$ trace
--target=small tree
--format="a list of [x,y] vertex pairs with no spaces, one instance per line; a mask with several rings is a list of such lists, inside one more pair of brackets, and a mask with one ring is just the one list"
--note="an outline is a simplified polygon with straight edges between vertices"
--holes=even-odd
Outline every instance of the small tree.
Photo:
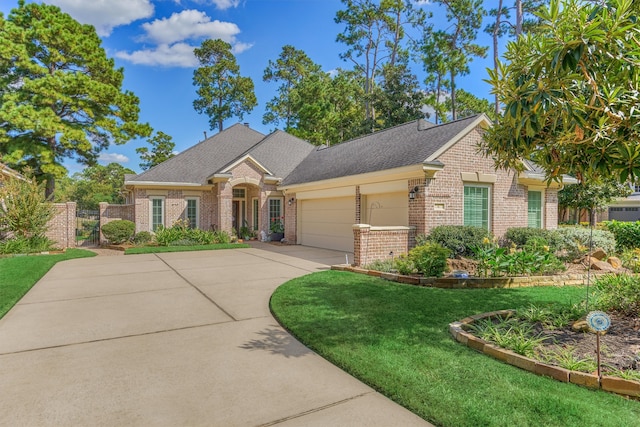
[[631,193],[631,189],[629,185],[620,183],[613,179],[608,179],[601,182],[585,182],[575,185],[570,185],[563,188],[558,194],[558,204],[561,209],[573,208],[578,211],[578,218],[575,220],[579,221],[580,211],[585,209],[589,214],[589,221],[592,222],[595,212],[604,210],[614,199],[626,197]]
[[30,238],[44,236],[48,223],[54,215],[54,206],[44,198],[45,183],[38,184],[35,179],[9,179],[0,189],[0,232],[9,232],[18,237]]

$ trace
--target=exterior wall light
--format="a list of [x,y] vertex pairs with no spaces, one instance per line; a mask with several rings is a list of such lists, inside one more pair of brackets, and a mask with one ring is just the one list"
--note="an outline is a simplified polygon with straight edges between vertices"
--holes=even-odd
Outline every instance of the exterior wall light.
[[409,193],[409,198],[410,200],[414,200],[416,197],[417,192],[418,192],[419,189],[416,185]]
[[293,197],[288,200],[288,205],[290,206],[294,203],[295,199],[295,197],[294,199]]

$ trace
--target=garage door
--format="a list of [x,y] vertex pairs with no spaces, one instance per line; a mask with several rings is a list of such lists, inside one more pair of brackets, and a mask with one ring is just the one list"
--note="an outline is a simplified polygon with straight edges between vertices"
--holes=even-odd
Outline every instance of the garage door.
[[371,194],[363,196],[365,203],[366,210],[363,214],[363,222],[375,226],[408,226],[408,197],[406,192],[401,193],[393,193]]
[[338,250],[348,252],[353,252],[353,225],[355,221],[355,197],[341,197],[339,198],[301,200],[300,217],[299,243],[303,245]]

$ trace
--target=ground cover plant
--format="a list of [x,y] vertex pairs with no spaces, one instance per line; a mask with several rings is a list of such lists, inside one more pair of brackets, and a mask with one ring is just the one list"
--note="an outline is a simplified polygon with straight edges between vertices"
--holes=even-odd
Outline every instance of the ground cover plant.
[[275,291],[270,306],[279,321],[304,343],[324,357],[432,423],[443,426],[589,426],[635,426],[640,416],[640,404],[605,392],[593,391],[535,375],[485,356],[457,343],[449,335],[448,324],[471,315],[491,311],[557,303],[568,305],[578,302],[584,295],[584,287],[550,287],[507,289],[467,289],[451,290],[410,286],[389,282],[374,277],[344,272],[328,271],[309,275],[287,282]]
[[78,249],[68,249],[65,253],[61,254],[0,258],[0,318],[2,318],[47,271],[58,262],[76,258],[91,257],[97,255],[89,251]]

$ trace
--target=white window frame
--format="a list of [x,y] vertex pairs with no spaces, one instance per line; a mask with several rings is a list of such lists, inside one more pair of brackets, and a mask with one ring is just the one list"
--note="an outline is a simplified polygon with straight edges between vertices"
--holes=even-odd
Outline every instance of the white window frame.
[[165,206],[166,198],[165,196],[149,196],[149,232],[155,232],[154,227],[154,211],[153,213],[154,205],[154,200],[161,200],[161,210],[162,208],[161,216],[162,222],[157,226],[161,226],[165,227],[166,220],[165,215],[166,217],[166,210]]
[[540,208],[540,229],[545,229],[545,193],[544,189],[536,188],[529,188],[527,192],[527,227],[529,227],[529,194],[532,192],[536,192],[540,193],[540,201],[541,199]]
[[268,230],[270,230],[271,225],[273,217],[271,215],[271,202],[272,200],[276,200],[280,201],[280,214],[277,219],[279,219],[284,216],[284,198],[282,197],[269,197],[268,200],[267,204],[268,210]]
[[191,224],[191,220],[189,223],[190,228],[199,228],[200,224],[200,198],[198,197],[186,197],[185,200],[185,219],[189,219],[188,213],[189,205],[189,201],[195,201],[195,224]]
[[492,187],[489,185],[465,183],[463,187],[463,202],[462,200],[463,213],[462,217],[463,221],[463,225],[468,225],[465,222],[465,191],[464,191],[467,187],[474,188],[480,188],[487,189],[487,230],[490,231],[492,230],[492,215],[493,211],[492,196]]

